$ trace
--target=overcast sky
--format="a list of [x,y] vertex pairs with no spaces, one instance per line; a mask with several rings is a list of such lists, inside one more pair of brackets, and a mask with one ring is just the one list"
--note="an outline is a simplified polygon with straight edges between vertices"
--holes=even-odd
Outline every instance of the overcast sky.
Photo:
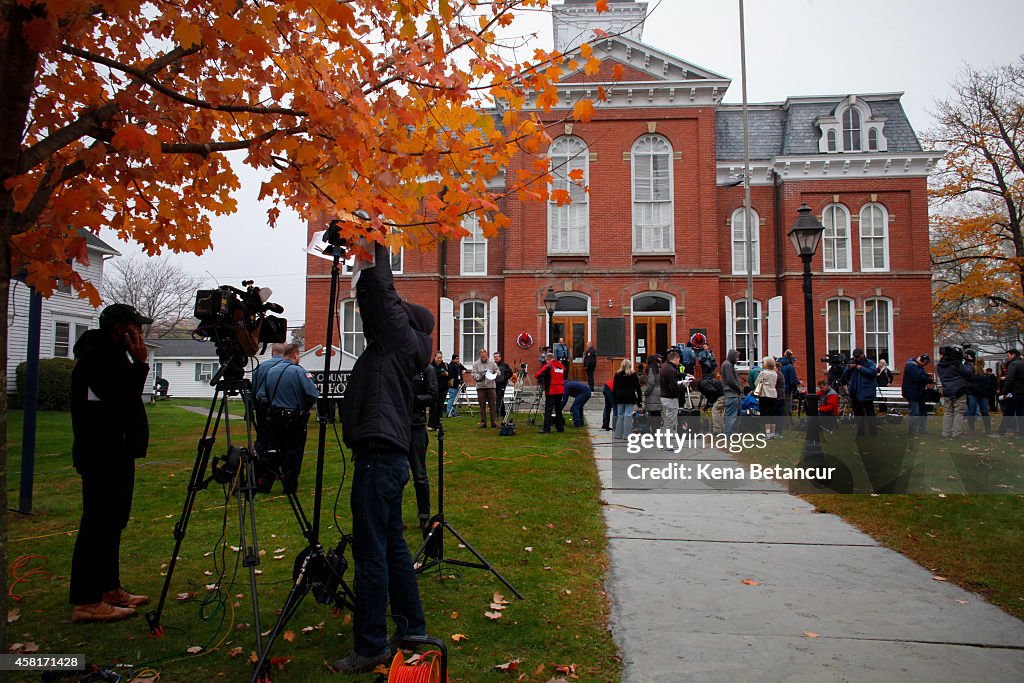
[[[1024,51],[1020,31],[1024,23],[1024,3],[1019,0],[858,0],[850,3],[831,0],[749,0],[745,2],[749,102],[780,101],[791,95],[820,95],[904,91],[903,106],[919,134],[933,124],[929,113],[935,101],[947,97],[950,83],[965,62],[979,68],[1012,62]],[[285,306],[290,325],[300,324],[305,316],[305,228],[295,215],[283,211],[276,230],[266,227],[265,208],[256,201],[263,175],[240,165],[239,213],[214,219],[213,250],[200,256],[175,255],[186,270],[208,275],[208,285],[239,284],[244,277],[274,290],[273,300]],[[740,102],[741,94],[737,0],[663,0],[649,2],[649,17],[644,30],[643,41],[693,64],[733,78],[725,102]],[[551,48],[550,15],[533,15],[513,26],[517,33],[535,33],[537,45]],[[120,242],[108,231],[100,235],[124,254],[141,252],[137,245]]]

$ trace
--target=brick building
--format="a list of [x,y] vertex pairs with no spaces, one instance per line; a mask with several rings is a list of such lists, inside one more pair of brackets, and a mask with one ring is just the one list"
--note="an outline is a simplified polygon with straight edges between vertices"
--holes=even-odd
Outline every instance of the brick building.
[[[885,357],[896,364],[933,348],[926,178],[938,155],[923,151],[900,103],[900,93],[800,96],[749,106],[754,316],[747,314],[746,232],[743,209],[743,143],[741,106],[721,102],[731,80],[640,42],[646,2],[612,0],[609,13],[596,14],[592,0],[566,0],[553,11],[556,47],[570,49],[599,27],[610,35],[593,47],[603,66],[596,76],[567,72],[560,85],[560,107],[543,116],[557,123],[579,98],[594,97],[599,84],[609,88],[609,98],[588,122],[552,127],[548,153],[558,186],[569,190],[575,201],[566,207],[507,198],[503,206],[512,226],[497,237],[484,240],[472,217],[466,221],[470,236],[432,252],[395,254],[400,293],[437,312],[437,343],[447,359],[453,351],[472,359],[480,347],[503,350],[508,361],[536,363],[538,348],[549,343],[543,299],[550,286],[559,298],[555,336],[565,336],[573,352],[575,374],[588,340],[595,342],[600,358],[598,379],[608,378],[623,357],[639,358],[704,329],[720,361],[728,348],[754,347],[757,358],[792,348],[801,360],[799,374],[805,376],[802,266],[786,235],[804,201],[827,228],[813,264],[817,354],[863,347],[871,358]],[[328,266],[310,258],[306,313],[308,347],[323,342],[325,328]],[[349,366],[363,345],[355,303],[348,298],[339,306],[341,367]],[[567,180],[568,174],[582,169],[589,194]],[[523,331],[535,340],[529,349],[516,346]],[[523,156],[515,165],[526,169],[532,160]],[[610,77],[618,65],[623,76],[615,82]]]

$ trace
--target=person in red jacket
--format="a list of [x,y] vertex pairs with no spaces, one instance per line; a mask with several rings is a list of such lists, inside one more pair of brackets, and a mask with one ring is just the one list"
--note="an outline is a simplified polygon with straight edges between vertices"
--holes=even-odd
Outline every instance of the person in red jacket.
[[827,382],[823,380],[818,383],[819,389],[819,398],[818,411],[819,415],[838,417],[840,404],[839,395]]
[[565,421],[562,412],[561,404],[564,391],[565,368],[555,357],[553,353],[548,353],[545,357],[547,362],[536,372],[535,377],[545,389],[545,402],[543,426],[538,432],[550,434],[552,421],[552,413],[554,413],[553,421],[558,432],[564,432]]

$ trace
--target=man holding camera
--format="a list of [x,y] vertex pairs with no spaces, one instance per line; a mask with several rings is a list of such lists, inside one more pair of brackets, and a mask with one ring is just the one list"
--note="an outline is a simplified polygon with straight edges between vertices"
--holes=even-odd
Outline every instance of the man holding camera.
[[403,301],[395,290],[389,249],[379,243],[372,246],[374,262],[362,265],[355,289],[367,345],[353,368],[345,396],[342,416],[344,440],[353,453],[354,467],[351,497],[353,552],[355,581],[354,648],[347,656],[332,663],[335,670],[344,673],[361,673],[390,662],[392,655],[387,633],[388,608],[397,627],[396,642],[406,635],[426,635],[426,627],[410,552],[403,535],[402,508],[403,489],[410,477],[411,422],[414,402],[413,376],[427,366],[431,353],[434,318],[426,308]]
[[877,393],[877,375],[875,363],[865,356],[863,350],[858,348],[853,351],[851,360],[843,375],[843,381],[847,383],[849,399],[857,424],[857,436],[864,436],[865,424],[867,424],[869,436],[877,436],[877,427],[875,417],[874,403]]
[[70,601],[73,605],[72,622],[112,622],[133,616],[136,607],[149,602],[148,596],[131,594],[121,586],[119,576],[119,557],[121,534],[128,522],[132,504],[136,459],[145,457],[148,445],[148,419],[141,395],[149,372],[148,353],[141,327],[154,322],[128,304],[113,304],[104,309],[99,318],[100,329],[86,331],[73,347],[77,361],[71,377],[71,415],[74,438],[72,454],[74,467],[82,478],[82,514],[72,559],[70,583]]
[[968,381],[973,373],[969,366],[965,365],[963,351],[957,347],[943,347],[940,351],[941,357],[937,367],[937,372],[942,388],[944,413],[943,418],[941,436],[945,438],[957,438],[962,436],[967,398],[969,387]]
[[545,433],[550,433],[553,421],[558,432],[564,432],[565,422],[562,412],[562,400],[564,392],[565,372],[564,366],[558,361],[553,353],[548,353],[545,358],[546,362],[538,371],[534,377],[543,385],[545,398],[543,426],[538,432]]
[[908,422],[909,434],[926,434],[927,414],[927,404],[925,398],[925,392],[928,386],[933,384],[932,378],[926,370],[931,361],[929,354],[923,354],[911,359],[905,364],[901,386],[901,394],[908,402],[910,416]]

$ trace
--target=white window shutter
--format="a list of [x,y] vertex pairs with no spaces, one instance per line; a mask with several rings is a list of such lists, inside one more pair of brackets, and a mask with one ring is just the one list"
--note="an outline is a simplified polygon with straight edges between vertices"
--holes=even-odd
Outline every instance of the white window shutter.
[[495,296],[490,299],[489,304],[488,317],[489,333],[488,338],[489,350],[492,355],[495,351],[499,351],[498,344],[498,297]]
[[723,360],[729,350],[735,348],[733,314],[734,316],[733,304],[732,299],[726,295],[725,300],[725,344],[722,352]]
[[440,349],[446,362],[450,359],[455,349],[454,316],[454,301],[443,296],[440,300],[439,312],[440,316],[439,333],[439,341]]
[[774,357],[778,357],[782,356],[783,350],[783,308],[781,296],[777,296],[770,299],[768,303],[768,355]]

